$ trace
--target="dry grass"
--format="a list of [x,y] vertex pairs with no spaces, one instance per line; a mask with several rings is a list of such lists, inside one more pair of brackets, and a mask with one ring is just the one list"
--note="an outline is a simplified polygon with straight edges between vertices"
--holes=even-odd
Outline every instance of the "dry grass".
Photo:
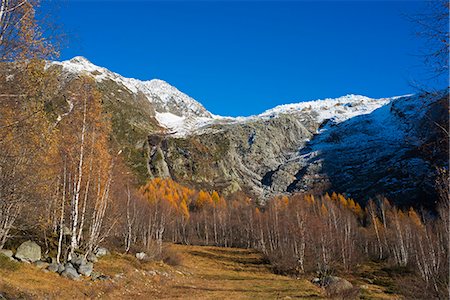
[[21,264],[15,261],[13,261],[8,257],[0,253],[0,270],[11,271],[16,271],[20,268]]
[[[115,254],[104,257],[95,265],[95,271],[108,275],[111,279],[104,281],[93,281],[86,279],[77,282],[63,278],[56,274],[43,272],[31,265],[23,264],[16,270],[0,269],[0,294],[9,299],[155,299],[313,299],[324,298],[324,292],[306,279],[297,279],[272,273],[271,268],[259,253],[251,250],[213,247],[171,245],[171,253],[176,253],[178,266],[171,266],[161,262],[143,262],[130,255]],[[399,299],[391,295],[385,294],[382,287],[371,285],[363,293],[363,298],[370,299]],[[359,283],[355,278],[354,283]]]
[[189,294],[190,299],[281,299],[285,298],[300,299],[313,299],[321,297],[322,291],[307,280],[299,280],[288,277],[273,274],[270,267],[259,253],[251,250],[227,248],[192,246],[190,247],[175,245],[173,247],[183,254],[184,265],[192,274],[187,280],[171,287],[172,298],[182,298]]
[[405,298],[397,293],[400,291],[397,291],[395,286],[394,279],[388,274],[383,271],[382,264],[371,262],[360,266],[357,273],[354,276],[352,282],[364,288],[360,288],[360,299],[377,299],[384,300],[403,299]]

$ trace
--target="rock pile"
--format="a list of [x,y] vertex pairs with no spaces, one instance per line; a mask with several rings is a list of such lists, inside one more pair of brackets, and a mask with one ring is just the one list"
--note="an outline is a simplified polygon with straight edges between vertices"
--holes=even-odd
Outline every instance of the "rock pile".
[[81,254],[76,254],[67,262],[65,264],[57,262],[55,258],[47,257],[49,258],[43,258],[41,248],[38,244],[29,240],[21,244],[17,249],[15,255],[12,250],[0,249],[0,255],[6,256],[12,260],[16,260],[20,262],[31,263],[38,268],[46,272],[50,272],[57,273],[64,277],[74,280],[80,280],[82,276],[87,277],[91,277],[92,280],[107,279],[107,276],[93,272],[94,268],[94,264],[99,260],[97,259],[110,253],[106,248],[98,248],[95,252],[95,254],[90,254],[86,256]]

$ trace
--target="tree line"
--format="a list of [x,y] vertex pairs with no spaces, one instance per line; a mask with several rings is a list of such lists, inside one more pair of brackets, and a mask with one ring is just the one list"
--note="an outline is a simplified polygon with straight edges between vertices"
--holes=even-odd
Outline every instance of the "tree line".
[[216,192],[197,191],[184,187],[169,179],[153,179],[141,188],[127,203],[127,217],[122,227],[125,246],[130,239],[136,247],[156,254],[161,251],[162,241],[187,244],[253,248],[265,254],[278,273],[299,274],[317,272],[322,275],[338,272],[351,272],[356,270],[360,264],[369,261],[384,262],[392,266],[413,270],[421,279],[432,295],[446,295],[448,282],[449,207],[444,201],[436,214],[416,210],[412,208],[402,210],[394,206],[385,198],[381,197],[371,201],[363,208],[352,199],[335,193],[318,196],[303,194],[276,197],[270,200],[266,206],[260,207],[251,199],[237,194],[235,198],[225,199]]

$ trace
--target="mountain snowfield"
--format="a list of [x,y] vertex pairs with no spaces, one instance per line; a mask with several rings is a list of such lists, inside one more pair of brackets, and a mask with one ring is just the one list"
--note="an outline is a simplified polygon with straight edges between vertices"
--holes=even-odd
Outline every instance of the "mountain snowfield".
[[162,127],[167,128],[172,135],[180,137],[203,132],[209,125],[218,124],[243,123],[260,119],[271,119],[283,114],[299,115],[307,113],[314,117],[319,124],[329,119],[333,123],[339,123],[360,115],[368,114],[400,97],[374,99],[359,95],[348,95],[334,99],[327,99],[301,102],[292,104],[279,105],[258,115],[243,117],[231,117],[215,115],[205,109],[199,102],[180,91],[163,80],[155,79],[143,81],[137,79],[124,77],[105,68],[96,66],[84,57],[78,56],[62,62],[52,62],[52,64],[60,65],[67,74],[86,74],[92,76],[96,81],[101,82],[105,80],[110,80],[114,81],[135,94],[142,93],[151,102],[155,105],[156,119]]

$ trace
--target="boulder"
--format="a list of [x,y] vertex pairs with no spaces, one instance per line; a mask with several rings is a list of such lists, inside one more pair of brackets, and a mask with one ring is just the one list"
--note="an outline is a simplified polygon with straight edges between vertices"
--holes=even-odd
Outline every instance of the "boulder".
[[12,258],[13,256],[13,251],[6,249],[0,249],[0,254],[1,254],[7,257]]
[[58,271],[56,271],[60,274],[67,268],[62,264],[58,264]]
[[64,266],[65,270],[67,268],[74,268],[75,269],[73,265],[71,264],[73,263],[67,262]]
[[353,289],[353,285],[350,282],[345,279],[335,276],[328,276],[323,279],[323,284],[328,294],[332,295],[337,294],[339,294]]
[[314,284],[319,285],[320,285],[321,282],[320,278],[316,278],[318,277],[314,278],[310,281]]
[[90,253],[87,257],[87,261],[94,263],[98,262],[98,260],[97,256],[92,253]]
[[91,278],[93,281],[98,280],[106,280],[110,279],[110,277],[106,275],[102,274],[98,272],[92,272],[91,277]]
[[77,268],[79,266],[87,262],[85,258],[81,255],[75,254],[74,255],[70,261],[70,262],[73,266]]
[[95,251],[95,255],[98,257],[101,257],[109,254],[109,253],[108,249],[101,247],[100,247]]
[[59,265],[56,263],[51,263],[47,268],[47,270],[51,271],[49,272],[57,273],[59,269]]
[[33,262],[37,261],[41,259],[41,248],[38,244],[30,240],[23,243],[19,246],[15,255],[16,258],[22,261],[29,262]]
[[144,252],[140,252],[136,253],[136,258],[139,260],[143,260],[147,258],[147,254]]
[[49,263],[41,261],[38,261],[34,262],[34,265],[39,269],[46,269],[49,265]]
[[90,276],[93,270],[93,263],[91,262],[86,262],[82,264],[78,267],[78,272],[82,275],[86,276]]
[[64,271],[60,275],[69,279],[75,280],[79,280],[80,278],[80,276],[77,271],[73,266],[71,263],[67,263],[64,267]]

